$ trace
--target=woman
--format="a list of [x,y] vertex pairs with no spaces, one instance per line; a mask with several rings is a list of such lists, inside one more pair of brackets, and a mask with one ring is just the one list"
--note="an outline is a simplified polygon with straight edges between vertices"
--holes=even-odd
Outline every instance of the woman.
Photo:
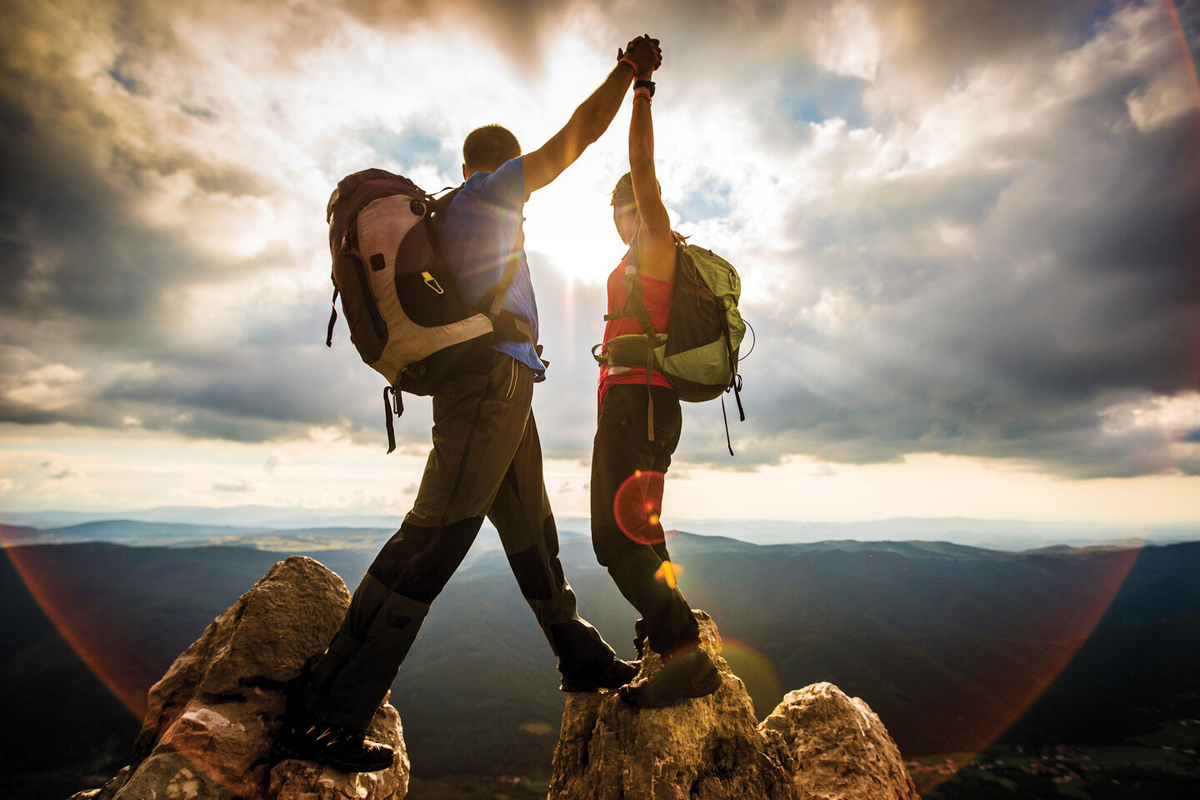
[[655,175],[651,108],[654,85],[649,71],[639,74],[635,85],[629,141],[630,172],[617,181],[612,200],[615,226],[630,250],[608,279],[608,310],[600,372],[598,428],[594,443],[591,479],[592,540],[599,562],[606,567],[622,594],[643,615],[637,626],[639,652],[647,645],[662,657],[665,666],[652,677],[621,687],[620,696],[635,707],[664,707],[684,698],[708,695],[718,690],[722,679],[710,657],[699,647],[698,624],[676,583],[659,518],[663,479],[680,436],[681,414],[678,397],[665,377],[649,366],[647,342],[667,328],[674,285],[677,235],[672,230]]

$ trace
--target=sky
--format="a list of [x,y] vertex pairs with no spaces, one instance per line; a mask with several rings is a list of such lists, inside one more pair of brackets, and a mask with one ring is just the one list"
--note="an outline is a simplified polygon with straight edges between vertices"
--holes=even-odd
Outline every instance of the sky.
[[[899,516],[1158,523],[1200,521],[1200,98],[1193,62],[1200,46],[1200,0],[1113,2],[1023,0],[504,2],[11,0],[0,7],[0,512],[262,504],[403,514],[411,504],[429,446],[429,400],[407,397],[397,452],[386,456],[380,377],[360,362],[342,324],[324,347],[331,291],[324,207],[341,176],[373,165],[406,175],[431,192],[460,182],[461,140],[479,124],[503,123],[532,151],[553,135],[614,64],[618,48],[644,32],[662,40],[654,107],[659,182],[675,228],[738,266],[753,343],[742,345],[746,422],[729,419],[735,457],[726,452],[720,403],[688,405],[664,503],[664,519],[872,520]],[[526,241],[551,369],[534,397],[551,501],[559,516],[586,516],[596,370],[589,351],[601,336],[604,280],[623,254],[607,195],[627,166],[628,99],[606,135],[526,205]]]

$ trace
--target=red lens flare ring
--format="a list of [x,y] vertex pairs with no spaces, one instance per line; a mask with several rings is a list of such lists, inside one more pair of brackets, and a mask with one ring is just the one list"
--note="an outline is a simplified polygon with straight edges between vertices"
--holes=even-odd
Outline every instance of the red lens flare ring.
[[664,479],[664,473],[650,470],[637,470],[621,484],[614,496],[613,511],[616,523],[626,537],[640,544],[652,545],[665,543],[667,536],[660,522]]

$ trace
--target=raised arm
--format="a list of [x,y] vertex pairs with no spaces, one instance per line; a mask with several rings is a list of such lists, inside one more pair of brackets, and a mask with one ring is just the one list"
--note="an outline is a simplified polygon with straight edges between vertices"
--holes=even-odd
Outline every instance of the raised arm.
[[[649,89],[635,89],[629,135],[629,154],[632,183],[641,225],[637,238],[638,261],[641,274],[666,281],[674,281],[676,260],[675,241],[668,214],[662,201],[654,164],[654,136],[651,107],[652,103]],[[638,75],[638,80],[649,80],[653,70],[648,70]]]
[[524,156],[525,192],[530,194],[551,182],[578,158],[588,146],[594,142],[607,130],[636,74],[644,73],[649,74],[662,62],[657,40],[643,36],[630,42],[626,49],[618,54],[618,63],[605,80],[575,111],[566,125],[539,149]]

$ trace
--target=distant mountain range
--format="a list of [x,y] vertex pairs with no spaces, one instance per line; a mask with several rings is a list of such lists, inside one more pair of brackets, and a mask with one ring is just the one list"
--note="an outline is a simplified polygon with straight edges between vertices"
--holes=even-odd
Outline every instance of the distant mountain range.
[[[859,522],[808,522],[740,519],[704,520],[673,518],[667,521],[675,528],[703,535],[722,535],[757,544],[787,544],[826,541],[942,541],[996,550],[1020,551],[1051,546],[1128,545],[1145,542],[1163,544],[1200,540],[1200,523],[1142,525],[1126,523],[1049,522],[955,518],[900,518]],[[403,518],[341,510],[241,506],[220,508],[171,506],[140,510],[91,512],[59,511],[0,512],[0,524],[38,529],[57,536],[56,541],[81,541],[85,532],[97,534],[104,541],[106,536],[123,536],[132,543],[158,544],[155,525],[185,525],[212,530],[215,538],[226,527],[230,535],[243,537],[270,531],[341,528],[395,531]],[[590,529],[587,518],[559,518],[559,529],[585,533]],[[107,531],[98,532],[81,527],[93,523],[108,523]],[[145,523],[145,527],[121,527],[128,522]],[[133,536],[147,537],[133,543]]]
[[[786,691],[826,679],[864,700],[880,715],[906,757],[979,750],[999,738],[1014,742],[1119,742],[1175,720],[1200,716],[1200,544],[1004,552],[931,541],[837,541],[758,545],[732,538],[679,533],[669,543],[689,601],[713,614],[726,640],[725,656],[751,691],[759,717],[766,716]],[[0,561],[0,694],[6,698],[7,724],[0,727],[0,797],[62,797],[127,757],[140,720],[117,702],[79,656],[80,651],[135,708],[173,659],[222,611],[281,557],[279,549],[310,554],[344,577],[352,589],[390,529],[348,528],[268,529],[263,527],[106,522],[48,530],[4,528],[5,558]],[[479,774],[545,774],[564,705],[552,657],[493,537],[485,533],[436,604],[393,689],[416,775]],[[632,657],[632,611],[597,564],[586,536],[562,536],[562,560],[580,601],[580,610],[625,657]],[[79,537],[158,543],[152,548],[99,543],[44,544]]]

